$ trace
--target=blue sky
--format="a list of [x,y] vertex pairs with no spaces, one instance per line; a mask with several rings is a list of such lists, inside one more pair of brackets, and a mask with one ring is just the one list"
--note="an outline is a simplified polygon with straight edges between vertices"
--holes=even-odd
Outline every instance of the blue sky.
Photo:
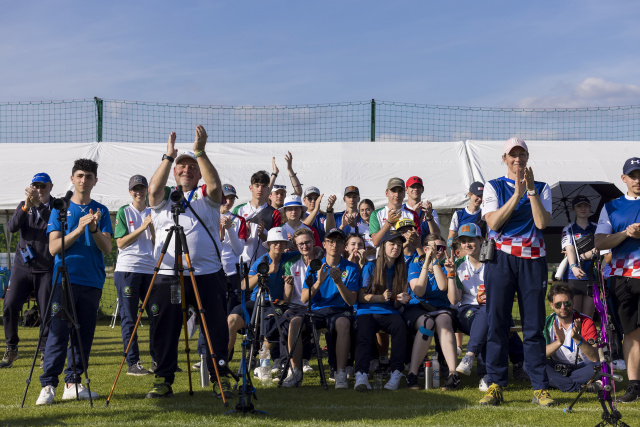
[[640,3],[633,1],[371,1],[201,1],[179,2],[157,1],[0,1],[0,102],[59,99],[101,98],[189,104],[238,105],[307,104],[375,99],[426,104],[497,107],[572,107],[640,104]]

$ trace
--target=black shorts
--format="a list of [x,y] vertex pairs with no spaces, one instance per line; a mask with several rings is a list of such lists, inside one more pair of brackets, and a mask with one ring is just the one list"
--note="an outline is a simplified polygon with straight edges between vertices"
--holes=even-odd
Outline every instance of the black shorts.
[[429,311],[419,304],[405,305],[402,314],[403,320],[412,333],[414,330],[416,321],[422,316],[425,315],[435,321],[435,318],[441,315],[445,314],[451,317],[454,327],[456,324],[456,320],[457,314],[449,307],[438,308],[434,311]]
[[640,279],[627,277],[615,276],[611,276],[611,294],[613,305],[621,325],[623,333],[626,334],[633,332],[640,326]]
[[583,280],[569,279],[567,283],[568,283],[568,286],[572,288],[575,296],[587,296],[588,294],[588,280]]
[[316,328],[321,329],[326,328],[331,335],[334,332],[337,319],[344,317],[348,319],[353,326],[353,310],[349,307],[343,307],[339,308],[335,307],[326,307],[318,310],[313,310]]
[[[268,301],[265,301],[264,311],[265,327],[265,336],[268,342],[279,342],[278,324],[276,322],[280,321],[283,311],[282,307],[278,307],[274,310],[271,306]],[[255,301],[247,301],[245,305],[250,318],[252,316],[255,305]],[[242,305],[237,305],[231,312],[231,314],[236,314],[244,318],[244,314],[242,310]]]

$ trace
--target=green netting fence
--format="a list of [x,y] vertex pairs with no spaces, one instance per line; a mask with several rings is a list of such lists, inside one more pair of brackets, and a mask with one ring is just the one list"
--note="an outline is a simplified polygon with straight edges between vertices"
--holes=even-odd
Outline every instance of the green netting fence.
[[0,103],[0,143],[43,142],[49,143],[106,141],[121,142],[164,142],[171,131],[177,132],[179,142],[191,142],[194,126],[201,123],[207,130],[210,142],[251,142],[255,143],[288,142],[369,141],[421,141],[504,140],[511,136],[518,136],[525,139],[566,141],[585,140],[640,140],[640,106],[577,108],[553,108],[545,109],[464,107],[401,103],[376,100],[338,103],[300,105],[246,106],[186,105],[96,99]]

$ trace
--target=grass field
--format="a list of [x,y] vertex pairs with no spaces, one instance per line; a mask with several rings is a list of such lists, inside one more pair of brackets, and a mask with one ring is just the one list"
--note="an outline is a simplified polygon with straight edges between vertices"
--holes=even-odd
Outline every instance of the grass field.
[[[316,372],[306,375],[302,388],[292,389],[262,388],[258,381],[256,408],[268,412],[267,416],[223,414],[236,406],[237,398],[231,399],[229,408],[223,407],[222,402],[212,397],[210,388],[200,388],[198,372],[192,373],[195,395],[189,396],[186,355],[184,351],[184,339],[180,343],[180,366],[185,372],[176,374],[173,398],[156,400],[143,399],[152,381],[151,376],[137,377],[121,374],[109,407],[105,409],[105,402],[121,361],[122,348],[119,327],[111,329],[106,319],[99,322],[90,361],[89,372],[92,390],[101,394],[91,410],[88,401],[61,401],[62,386],[58,386],[56,403],[49,407],[35,407],[40,388],[38,377],[42,371],[36,366],[24,409],[20,406],[33,355],[38,330],[34,328],[20,328],[20,356],[13,368],[0,370],[3,386],[0,390],[0,424],[5,425],[148,425],[207,425],[213,423],[220,425],[260,425],[273,424],[290,426],[326,424],[343,425],[378,425],[555,426],[593,426],[600,421],[600,407],[593,394],[586,393],[570,415],[562,411],[577,394],[552,391],[558,405],[553,408],[541,408],[531,403],[532,392],[529,385],[513,383],[505,391],[505,404],[498,407],[480,407],[477,403],[482,396],[477,387],[478,382],[474,374],[470,377],[462,377],[463,389],[453,392],[400,390],[392,392],[382,390],[359,394],[353,390],[334,390],[332,384],[327,392],[320,387],[316,364],[312,361]],[[620,406],[624,421],[631,426],[640,426],[640,402]],[[141,357],[148,360],[148,329],[143,327],[140,339]],[[237,368],[237,355],[231,366]],[[194,348],[196,343],[192,340],[189,347]]]

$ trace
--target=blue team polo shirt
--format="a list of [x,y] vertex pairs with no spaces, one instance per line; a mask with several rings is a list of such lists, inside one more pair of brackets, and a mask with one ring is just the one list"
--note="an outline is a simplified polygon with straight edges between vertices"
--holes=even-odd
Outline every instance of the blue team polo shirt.
[[[329,307],[336,308],[345,308],[351,310],[351,307],[343,299],[333,279],[327,274],[326,278],[322,283],[318,291],[312,299],[311,304],[312,310],[316,310]],[[343,258],[342,257],[338,267],[342,273],[342,281],[349,290],[357,293],[360,287],[361,275],[357,265]],[[317,282],[317,273],[308,268],[305,280],[303,284],[303,289],[309,289],[306,278],[312,276],[312,283]],[[326,257],[322,259],[323,265],[326,261]]]
[[[398,310],[394,308],[394,301],[389,301],[384,303],[364,303],[358,302],[356,309],[356,317],[357,317],[363,314],[400,314]],[[366,289],[371,286],[375,275],[375,262],[369,262],[363,267],[362,274],[361,289]],[[392,283],[394,270],[394,266],[386,268],[388,289],[392,291]]]
[[[434,275],[430,273],[428,275],[428,282],[425,293],[422,297],[418,297],[413,291],[409,285],[408,290],[411,297],[409,304],[417,304],[421,301],[426,302],[437,308],[447,308],[451,305],[446,292],[444,292],[439,289]],[[409,266],[408,277],[408,282],[414,279],[418,279],[419,278],[424,261],[417,259]],[[445,267],[439,267],[444,269],[446,275]]]
[[[268,275],[268,283],[267,281],[268,290],[265,294],[265,300],[269,300],[271,295],[275,301],[284,299],[284,278],[283,280],[285,263],[290,259],[301,254],[297,252],[287,252],[282,254],[276,272]],[[249,272],[249,276],[254,276],[258,274],[258,266],[263,261],[261,257],[252,264]],[[255,301],[259,287],[257,284],[252,292],[250,300]],[[270,266],[273,262],[268,253],[263,257],[266,257],[268,263]]]

